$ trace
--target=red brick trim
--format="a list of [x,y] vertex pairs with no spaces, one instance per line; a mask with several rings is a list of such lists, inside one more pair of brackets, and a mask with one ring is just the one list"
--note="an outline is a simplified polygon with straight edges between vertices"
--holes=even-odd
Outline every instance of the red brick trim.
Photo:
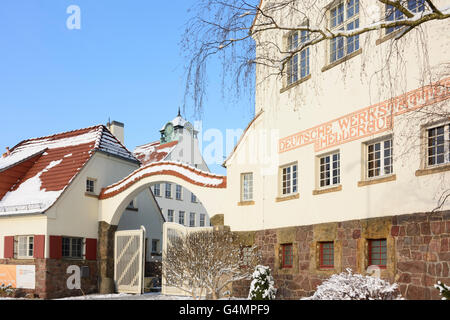
[[[101,200],[110,198],[122,192],[141,180],[148,177],[158,175],[169,175],[177,177],[186,181],[192,184],[204,187],[213,188],[226,188],[227,182],[227,177],[225,176],[216,175],[201,171],[195,169],[189,166],[183,164],[171,162],[157,162],[144,166],[137,170],[129,176],[114,184],[105,188],[103,188],[99,196],[100,201]],[[150,167],[155,167],[159,166],[168,165],[168,164],[180,167],[186,169],[199,176],[210,178],[220,179],[223,181],[217,185],[206,185],[197,181],[195,181],[184,175],[174,170],[163,170],[156,172],[152,172],[144,174],[136,178],[132,178],[143,170],[144,170]],[[127,181],[121,188],[107,194],[108,190],[109,190],[124,182]]]

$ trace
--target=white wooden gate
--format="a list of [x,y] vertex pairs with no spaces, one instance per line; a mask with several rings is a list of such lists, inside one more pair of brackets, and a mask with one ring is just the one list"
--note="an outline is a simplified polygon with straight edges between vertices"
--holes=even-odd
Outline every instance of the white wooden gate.
[[[167,222],[163,224],[163,260],[170,241],[178,237],[187,235],[189,233],[202,231],[213,230],[213,227],[186,227],[177,223]],[[162,278],[162,294],[171,295],[187,296],[188,294],[184,291],[180,289],[173,287],[167,285],[163,276]],[[161,271],[164,273],[164,270]]]
[[126,293],[135,293],[139,294],[143,293],[144,285],[145,255],[145,228],[143,227],[139,230],[129,230],[119,231],[115,233],[115,241],[114,262],[115,266],[114,271],[114,279],[117,292]]

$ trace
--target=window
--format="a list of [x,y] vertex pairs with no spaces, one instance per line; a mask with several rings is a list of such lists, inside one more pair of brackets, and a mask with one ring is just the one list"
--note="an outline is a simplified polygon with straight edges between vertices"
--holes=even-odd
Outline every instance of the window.
[[431,128],[427,128],[427,165],[430,166],[442,164],[450,162],[450,124],[446,124],[444,125],[438,126]]
[[372,178],[392,174],[393,172],[393,155],[392,138],[390,138],[385,140],[373,143],[367,144],[367,178]]
[[281,168],[282,178],[282,195],[287,195],[297,193],[297,164],[293,164]]
[[167,214],[168,222],[173,222],[174,220],[174,210],[169,209]]
[[243,173],[245,174],[241,174],[241,200],[244,201],[249,201],[253,200],[253,174],[251,173]]
[[160,184],[155,184],[154,187],[154,195],[160,197],[161,195],[160,188]]
[[182,187],[180,185],[176,185],[176,200],[182,200]]
[[200,227],[204,227],[205,225],[205,214],[200,214],[200,222],[199,220]]
[[290,244],[285,244],[281,245],[282,251],[282,268],[292,268],[293,264],[293,247],[292,243]]
[[152,239],[152,244],[151,251],[152,253],[156,253],[158,252],[159,240],[157,239]]
[[192,227],[196,226],[195,225],[195,213],[191,212],[190,213],[189,226]]
[[136,206],[137,199],[135,199],[131,201],[127,207],[127,209],[137,209],[137,204]]
[[165,186],[165,197],[168,198],[172,198],[171,189],[171,183],[166,183]]
[[335,153],[320,157],[319,163],[320,161],[320,169],[319,167],[320,174],[319,183],[320,187],[327,187],[332,185],[336,185],[340,184],[340,152]]
[[194,193],[191,193],[191,201],[192,203],[196,203],[197,201],[197,199]]
[[179,211],[179,224],[184,225],[185,221],[185,212],[183,211]]
[[[386,11],[386,19],[388,22],[392,22],[400,20],[405,19],[405,18],[402,12],[396,8],[390,5],[386,5],[385,9]],[[425,7],[425,0],[407,0],[407,7],[409,10],[415,13],[424,11]],[[392,33],[392,32],[401,28],[403,27],[401,26],[394,26],[396,27],[391,27],[386,29],[386,34]],[[403,5],[406,4],[405,0]]]
[[32,236],[18,236],[16,242],[17,240],[17,258],[20,259],[26,259],[33,258],[34,250],[34,237]]
[[320,262],[320,268],[333,268],[334,266],[334,243],[332,242],[322,242],[318,245],[320,245],[320,254],[319,258]]
[[[350,31],[359,28],[359,0],[348,0],[340,2],[330,9],[330,27],[332,31],[343,31],[345,30]],[[330,63],[342,59],[347,55],[359,49],[359,35],[349,37],[339,37],[333,38],[330,42]]]
[[[305,48],[291,57],[287,64],[287,85],[294,83],[300,79],[304,78],[310,74],[309,63],[309,59],[310,53],[309,48]],[[291,33],[288,37],[288,51],[292,52],[296,50],[309,40],[309,33],[306,31],[298,31]]]
[[82,258],[82,238],[64,237],[62,239],[62,257],[67,258]]
[[86,192],[91,193],[95,193],[95,180],[93,179],[88,178],[86,181]]
[[368,256],[369,266],[371,265],[375,265],[381,268],[386,268],[387,254],[387,243],[386,239],[380,239],[376,240],[369,240],[368,243],[368,250],[369,248]]

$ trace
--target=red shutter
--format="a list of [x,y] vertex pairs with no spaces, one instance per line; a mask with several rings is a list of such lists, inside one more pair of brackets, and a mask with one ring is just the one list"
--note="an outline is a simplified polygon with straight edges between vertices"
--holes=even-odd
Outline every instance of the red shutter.
[[50,258],[53,259],[61,259],[62,255],[62,236],[49,236],[50,254]]
[[6,259],[10,258],[14,258],[14,236],[5,236],[4,239],[4,258]]
[[86,260],[97,260],[97,239],[92,239],[86,238],[86,242],[85,257]]
[[42,259],[45,258],[45,235],[34,235],[34,258],[38,259]]

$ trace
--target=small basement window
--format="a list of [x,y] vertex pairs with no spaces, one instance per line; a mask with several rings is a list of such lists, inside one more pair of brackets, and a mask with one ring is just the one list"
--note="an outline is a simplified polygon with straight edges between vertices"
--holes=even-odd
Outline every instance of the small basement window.
[[320,245],[320,257],[319,255],[320,268],[334,268],[334,243],[332,242],[322,242],[318,245]]
[[387,262],[387,243],[386,239],[371,239],[373,240],[368,240],[368,258],[369,266],[373,265],[377,266],[381,268],[386,268]]
[[293,247],[292,243],[288,244],[283,244],[281,245],[282,251],[282,265],[281,263],[282,268],[292,268],[293,266]]

